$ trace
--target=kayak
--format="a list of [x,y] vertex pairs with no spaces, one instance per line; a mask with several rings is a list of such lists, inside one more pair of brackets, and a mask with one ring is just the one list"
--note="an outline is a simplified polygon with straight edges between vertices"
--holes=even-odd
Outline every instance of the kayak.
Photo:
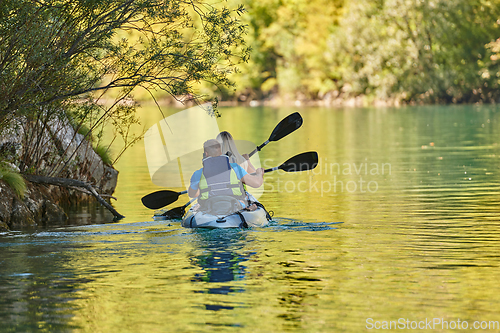
[[214,215],[200,211],[196,211],[192,208],[188,210],[188,211],[182,220],[182,226],[188,228],[238,228],[261,227],[268,225],[270,219],[269,215],[263,206],[259,205],[256,210],[252,211],[242,210],[232,214],[224,216],[222,215]]
[[263,227],[269,224],[271,217],[263,205],[256,200],[250,193],[247,193],[247,201],[253,204],[253,210],[241,209],[235,212],[233,209],[226,210],[224,209],[220,210],[221,206],[225,200],[219,201],[225,197],[218,196],[216,204],[218,209],[211,209],[206,206],[202,210],[198,204],[192,207],[184,214],[185,208],[194,201],[192,200],[187,204],[181,207],[177,207],[169,210],[165,209],[155,211],[153,218],[156,221],[181,219],[181,226],[188,228],[238,228]]

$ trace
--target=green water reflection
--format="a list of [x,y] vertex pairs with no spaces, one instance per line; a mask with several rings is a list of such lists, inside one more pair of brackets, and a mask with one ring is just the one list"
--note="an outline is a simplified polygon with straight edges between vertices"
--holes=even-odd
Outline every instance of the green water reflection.
[[[117,166],[120,171],[115,207],[128,218],[115,224],[17,232],[0,235],[0,284],[3,295],[0,305],[0,315],[5,331],[151,332],[182,331],[275,331],[320,332],[366,330],[366,319],[384,320],[440,318],[451,321],[499,320],[500,236],[499,138],[500,134],[500,108],[463,106],[389,109],[364,109],[226,108],[219,121],[220,130],[229,130],[236,138],[261,143],[265,141],[276,124],[288,114],[298,110],[304,118],[304,126],[288,137],[263,149],[260,157],[264,165],[275,166],[301,151],[316,150],[322,162],[315,172],[297,174],[274,173],[266,175],[266,190],[260,201],[278,217],[271,226],[256,230],[201,231],[182,229],[176,221],[152,222],[150,212],[139,203],[141,196],[160,189],[151,183],[145,162],[144,147],[139,144],[126,153]],[[161,118],[150,108],[143,110],[145,127],[150,126]],[[179,199],[179,206],[188,201],[188,197]]]

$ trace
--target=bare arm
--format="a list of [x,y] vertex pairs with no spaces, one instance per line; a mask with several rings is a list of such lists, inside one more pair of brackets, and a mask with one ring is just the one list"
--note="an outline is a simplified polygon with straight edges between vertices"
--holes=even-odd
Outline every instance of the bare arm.
[[257,172],[254,166],[252,164],[249,158],[249,156],[250,155],[246,154],[241,155],[246,159],[246,170],[249,174]]
[[194,198],[198,197],[200,193],[199,189],[195,190],[191,188],[191,185],[188,189],[188,195],[190,198]]
[[247,185],[254,188],[257,188],[263,185],[263,180],[264,169],[260,168],[256,170],[256,174],[252,175],[253,174],[248,174],[243,177],[242,177],[241,181]]

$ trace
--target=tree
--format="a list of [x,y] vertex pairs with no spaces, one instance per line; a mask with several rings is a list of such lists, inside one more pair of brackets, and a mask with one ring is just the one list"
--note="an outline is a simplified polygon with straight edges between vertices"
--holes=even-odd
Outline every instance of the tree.
[[498,88],[498,86],[500,83],[500,69],[499,65],[500,55],[500,38],[499,38],[486,45],[487,49],[492,53],[489,58],[490,61],[486,60],[487,68],[483,71],[482,76],[489,78],[491,77],[493,82],[493,86]]
[[431,0],[371,0],[350,2],[336,38],[334,48],[341,57],[337,57],[336,64],[342,74],[340,84],[346,93],[354,95],[372,95],[379,99],[396,98],[411,102],[453,103],[464,102],[490,101],[498,99],[498,83],[488,75],[486,62],[488,53],[485,47],[497,33],[500,8],[498,1],[478,0],[459,0],[455,1]]
[[[100,139],[99,132],[106,124],[113,124],[117,134],[125,137],[125,147],[137,138],[127,138],[129,126],[138,121],[134,115],[136,104],[131,100],[134,89],[141,87],[148,91],[161,90],[177,98],[200,98],[193,85],[204,80],[220,86],[231,85],[228,76],[240,62],[247,60],[248,52],[242,39],[246,29],[235,15],[244,12],[241,6],[234,10],[196,0],[53,0],[6,0],[0,2],[0,127],[11,127],[14,119],[23,118],[24,138],[31,148],[24,150],[20,166],[22,172],[35,165],[33,172],[61,173],[61,166],[41,169],[43,138],[52,121],[68,118],[78,130],[87,126],[86,136]],[[118,91],[112,104],[104,105],[98,101],[109,91]],[[66,167],[73,156],[69,155],[69,159],[60,162]]]
[[307,98],[314,98],[336,88],[333,81],[336,76],[325,66],[330,56],[327,44],[341,14],[344,0],[292,0],[288,1],[272,0],[244,0],[244,4],[249,13],[242,20],[249,25],[249,32],[247,36],[247,44],[252,47],[251,56],[248,63],[242,64],[240,73],[234,75],[234,79],[238,84],[236,94],[254,94],[257,99],[272,93],[288,94],[292,96],[299,94]]

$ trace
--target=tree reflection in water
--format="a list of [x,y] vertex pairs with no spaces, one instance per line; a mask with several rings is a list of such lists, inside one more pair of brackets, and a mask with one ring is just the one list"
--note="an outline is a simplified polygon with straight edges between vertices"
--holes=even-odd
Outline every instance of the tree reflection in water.
[[[246,272],[246,266],[242,264],[250,259],[253,253],[244,250],[245,246],[253,240],[249,236],[248,231],[237,229],[226,230],[222,229],[216,229],[212,230],[195,230],[198,243],[198,249],[203,251],[201,254],[192,256],[191,260],[193,264],[202,268],[203,272],[195,275],[192,280],[194,282],[202,282],[214,284],[196,292],[203,293],[225,295],[229,295],[235,292],[243,292],[244,289],[232,282],[244,280]],[[223,304],[205,304],[206,309],[214,311],[225,310],[233,310],[234,306]]]

